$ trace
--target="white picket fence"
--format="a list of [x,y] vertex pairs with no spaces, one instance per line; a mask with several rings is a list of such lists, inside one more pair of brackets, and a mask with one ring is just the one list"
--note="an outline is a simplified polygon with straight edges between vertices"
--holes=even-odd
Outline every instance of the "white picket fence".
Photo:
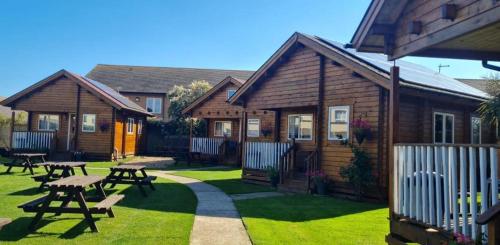
[[220,138],[198,137],[193,137],[192,139],[190,152],[191,151],[192,152],[205,154],[210,155],[218,155],[219,153],[219,147],[223,144],[224,140],[224,138]]
[[12,148],[15,149],[38,150],[50,150],[55,139],[56,132],[38,132],[20,131],[16,131],[12,133]]
[[245,168],[251,169],[264,170],[269,166],[274,167],[278,170],[279,159],[292,145],[291,143],[269,142],[245,142],[244,147],[243,163]]
[[423,223],[455,232],[459,232],[475,239],[480,231],[485,235],[487,231],[486,226],[478,227],[476,223],[476,217],[498,202],[498,169],[497,148],[493,146],[469,145],[443,145],[421,144],[396,144],[394,151],[394,209],[395,213],[417,220]]

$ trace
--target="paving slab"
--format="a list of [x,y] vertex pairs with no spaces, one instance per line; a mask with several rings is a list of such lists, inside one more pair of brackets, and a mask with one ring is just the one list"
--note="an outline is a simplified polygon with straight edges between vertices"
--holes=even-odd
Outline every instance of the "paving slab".
[[195,194],[198,200],[198,203],[193,226],[190,237],[190,244],[193,245],[248,245],[252,244],[250,239],[241,219],[241,217],[234,205],[232,198],[227,195],[216,187],[195,179],[168,174],[172,172],[161,171],[157,172],[152,172],[149,174],[169,179],[188,186]]

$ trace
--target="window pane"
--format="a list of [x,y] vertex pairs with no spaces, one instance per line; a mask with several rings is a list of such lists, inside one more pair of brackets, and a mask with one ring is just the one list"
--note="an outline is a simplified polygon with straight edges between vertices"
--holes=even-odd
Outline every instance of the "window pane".
[[472,141],[471,143],[474,144],[479,144],[481,143],[480,136],[481,126],[481,122],[480,118],[474,117],[471,118],[471,119]]
[[312,137],[312,116],[310,115],[303,115],[302,117],[301,115],[300,130],[300,138],[303,139],[311,139]]
[[235,94],[236,90],[230,89],[231,90],[227,90],[227,99],[229,99]]
[[259,137],[260,124],[260,120],[256,119],[249,119],[248,121],[248,125],[247,136],[250,137]]
[[153,112],[156,113],[161,113],[161,103],[163,101],[159,98],[155,98],[155,104]]
[[48,128],[48,123],[47,116],[45,115],[39,115],[39,126],[38,126],[40,130],[47,130]]
[[223,123],[224,131],[224,136],[229,136],[227,137],[231,136],[231,122],[225,122]]
[[288,129],[288,138],[293,139],[294,139],[298,138],[299,134],[298,133],[299,123],[300,121],[299,116],[289,116]]
[[451,116],[446,116],[445,132],[446,132],[445,142],[448,143],[453,143],[453,117]]
[[343,110],[335,110],[335,122],[347,122],[347,111]]
[[222,122],[216,122],[215,125],[215,130],[214,135],[217,136],[223,136],[222,129]]
[[148,112],[152,112],[153,110],[153,102],[151,98],[147,98],[146,103],[146,107]]
[[443,143],[443,115],[437,114],[435,114],[434,125],[434,138],[436,143]]

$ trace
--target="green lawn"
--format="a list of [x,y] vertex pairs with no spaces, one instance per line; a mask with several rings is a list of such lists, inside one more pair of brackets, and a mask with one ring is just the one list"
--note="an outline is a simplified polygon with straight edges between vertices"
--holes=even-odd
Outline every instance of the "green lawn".
[[385,244],[385,235],[389,233],[388,209],[385,205],[380,205],[356,202],[328,197],[321,197],[305,195],[288,196],[237,201],[235,203],[241,215],[252,240],[255,244]]
[[[155,185],[157,190],[144,199],[135,186],[119,185],[111,190],[107,188],[108,194],[112,192],[125,194],[125,199],[113,207],[116,218],[109,218],[105,215],[94,215],[98,218],[96,224],[100,231],[99,233],[92,233],[84,221],[81,214],[63,214],[57,218],[50,214],[46,214],[37,231],[33,233],[28,233],[27,228],[34,214],[24,212],[16,206],[42,195],[36,191],[37,184],[26,174],[20,173],[21,168],[14,168],[14,174],[4,174],[6,167],[0,166],[0,217],[12,218],[13,222],[0,231],[0,244],[10,243],[29,244],[160,244],[188,244],[196,207],[196,197],[186,186],[163,179],[157,179]],[[108,170],[89,169],[90,174],[106,175]],[[42,174],[42,169],[38,167],[37,172]]]
[[274,189],[270,187],[246,183],[242,182],[241,178],[242,170],[235,168],[221,168],[219,169],[193,170],[179,171],[173,173],[176,175],[198,179],[215,186],[219,188],[223,191],[228,194],[237,194],[257,192],[265,192],[274,191]]

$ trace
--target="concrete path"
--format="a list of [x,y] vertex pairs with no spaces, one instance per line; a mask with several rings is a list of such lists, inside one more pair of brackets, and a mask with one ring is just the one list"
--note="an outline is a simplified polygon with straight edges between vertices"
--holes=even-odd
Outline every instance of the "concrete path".
[[234,200],[245,200],[249,199],[262,198],[279,196],[283,196],[285,195],[284,193],[276,192],[254,192],[256,193],[237,194],[230,195],[230,197]]
[[186,185],[197,195],[198,203],[193,228],[190,237],[190,245],[207,245],[214,244],[221,245],[230,244],[247,245],[252,244],[238,212],[235,207],[231,198],[219,189],[213,186],[196,179],[172,175],[165,172],[150,172],[151,175],[155,175],[159,177],[166,178]]

